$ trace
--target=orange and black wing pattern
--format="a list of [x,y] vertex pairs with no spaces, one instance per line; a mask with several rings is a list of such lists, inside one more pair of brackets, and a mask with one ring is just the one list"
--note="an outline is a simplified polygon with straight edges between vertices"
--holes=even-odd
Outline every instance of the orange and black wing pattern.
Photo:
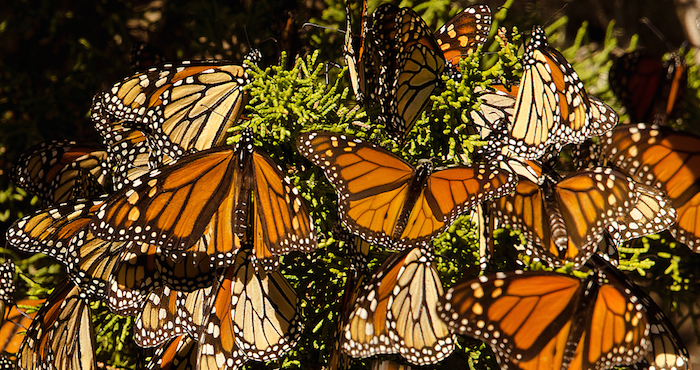
[[[167,64],[134,74],[115,84],[108,90],[98,94],[93,102],[93,111],[96,115],[98,126],[101,117],[106,117],[107,122],[128,122],[132,128],[146,131],[158,156],[162,153],[174,159],[179,157],[191,150],[202,150],[223,144],[227,130],[236,121],[247,101],[247,93],[241,88],[250,81],[244,67],[220,61],[190,61],[177,65]],[[104,128],[98,127],[98,131],[105,132]]]
[[437,299],[443,295],[443,288],[429,252],[421,248],[413,248],[393,255],[383,263],[360,291],[346,324],[343,338],[341,339],[343,351],[352,357],[367,357],[378,354],[399,354],[409,362],[418,365],[426,365],[438,363],[454,350],[455,337],[436,313]]
[[433,91],[441,82],[441,76],[445,66],[445,60],[432,32],[419,15],[409,8],[399,8],[390,4],[383,4],[373,14],[372,38],[375,42],[380,56],[378,60],[379,69],[378,86],[375,99],[380,107],[379,121],[384,123],[391,134],[399,139],[405,137],[430,101],[429,97]]
[[557,267],[570,262],[574,263],[575,268],[581,267],[595,251],[605,232],[613,234],[613,240],[625,240],[665,230],[674,222],[676,213],[668,199],[658,190],[638,183],[618,171],[600,167],[573,173],[557,181],[546,178],[541,186],[521,176],[514,193],[495,200],[490,207],[502,223],[523,232],[528,244],[528,251],[534,255]]
[[261,258],[272,258],[292,250],[308,251],[316,247],[316,237],[307,208],[291,181],[265,153],[257,149],[248,141],[244,140],[233,148],[215,148],[195,153],[182,158],[176,163],[163,168],[154,170],[136,181],[133,188],[121,190],[107,200],[90,223],[91,231],[99,238],[116,241],[131,240],[175,250],[186,250],[197,244],[215,259],[221,259],[230,263],[246,234],[251,197],[254,197],[255,225],[265,226],[256,229],[257,256]]
[[323,169],[327,177],[337,190],[340,219],[353,232],[370,242],[396,249],[403,249],[427,242],[444,231],[460,214],[483,201],[507,194],[513,189],[514,179],[511,173],[485,165],[456,166],[433,172],[430,163],[421,164],[417,169],[399,157],[371,143],[343,135],[323,132],[310,132],[301,135],[297,143],[301,154]]
[[647,185],[656,187],[664,191],[677,212],[677,222],[669,228],[673,236],[679,241],[696,251],[700,251],[700,219],[697,215],[700,204],[700,138],[690,133],[678,131],[668,127],[640,124],[619,126],[601,138],[601,157],[611,165]]
[[452,67],[457,67],[460,59],[471,53],[474,53],[478,48],[486,42],[490,31],[492,20],[491,10],[488,5],[483,4],[479,4],[466,8],[442,26],[434,35],[440,50],[442,50],[445,59]]
[[493,348],[503,369],[610,369],[616,366],[633,364],[640,361],[646,353],[649,343],[649,323],[643,307],[639,303],[639,298],[619,284],[604,283],[596,273],[585,280],[559,273],[538,271],[515,271],[485,275],[473,280],[461,283],[448,290],[438,306],[439,314],[455,332],[483,340]]
[[68,140],[58,141],[54,140],[41,143],[25,151],[16,161],[10,172],[10,176],[13,182],[38,197],[44,205],[53,205],[75,199],[102,195],[111,190],[111,177],[108,170],[108,153],[99,145],[80,143]]
[[18,367],[23,370],[44,369],[66,369],[89,370],[97,369],[95,358],[95,342],[92,324],[91,311],[89,303],[80,297],[80,291],[78,287],[66,281],[54,291],[37,314],[27,332],[18,354]]
[[508,133],[508,145],[515,154],[525,159],[536,159],[542,156],[547,148],[555,144],[561,146],[571,143],[579,143],[589,137],[601,135],[616,125],[618,118],[614,110],[605,104],[587,94],[579,77],[565,58],[556,49],[549,47],[544,30],[539,26],[534,26],[532,38],[527,45],[523,59],[524,72],[518,88],[514,105],[515,114],[512,121],[506,121]]

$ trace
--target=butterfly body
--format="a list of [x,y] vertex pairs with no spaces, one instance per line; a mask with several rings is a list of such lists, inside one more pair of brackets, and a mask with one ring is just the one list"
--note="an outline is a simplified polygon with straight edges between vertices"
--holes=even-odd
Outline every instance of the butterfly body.
[[413,209],[421,193],[427,184],[428,178],[432,172],[433,168],[432,162],[428,161],[424,161],[417,166],[414,175],[409,182],[407,189],[408,195],[403,206],[400,216],[399,216],[392,234],[392,238],[396,239],[400,239],[403,231],[407,226]]

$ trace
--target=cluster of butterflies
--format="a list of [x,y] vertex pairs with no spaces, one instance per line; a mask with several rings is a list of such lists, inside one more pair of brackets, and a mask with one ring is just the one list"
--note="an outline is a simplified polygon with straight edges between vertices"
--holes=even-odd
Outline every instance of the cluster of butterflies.
[[[522,59],[522,80],[475,92],[483,104],[469,116],[486,141],[475,164],[436,168],[430,159],[415,165],[371,142],[341,134],[315,130],[295,134],[298,152],[322,171],[337,193],[337,212],[349,244],[364,256],[370,244],[395,250],[365,282],[358,273],[350,279],[330,367],[347,367],[348,359],[397,354],[407,366],[439,364],[456,349],[457,334],[474,337],[491,346],[502,368],[575,369],[607,369],[622,365],[658,369],[690,369],[689,356],[676,331],[653,301],[615,267],[615,247],[624,241],[668,229],[681,242],[699,251],[700,226],[695,221],[700,183],[695,158],[700,139],[660,126],[633,125],[617,126],[617,112],[586,92],[581,80],[560,52],[548,45],[543,28],[535,26]],[[283,169],[259,146],[251,130],[239,132],[235,146],[224,145],[228,129],[239,119],[248,99],[249,66],[203,61],[160,65],[128,77],[95,96],[91,115],[104,144],[93,146],[63,140],[41,144],[21,155],[11,173],[16,184],[37,195],[47,208],[16,221],[7,231],[8,244],[24,252],[49,254],[67,268],[69,281],[55,289],[34,318],[16,355],[21,369],[96,369],[91,309],[87,299],[100,299],[116,314],[135,317],[134,341],[143,348],[157,348],[146,369],[237,369],[248,361],[278,360],[298,342],[303,330],[297,293],[278,270],[280,257],[292,251],[313,252],[317,246],[317,232],[306,200]],[[383,4],[370,17],[363,2],[359,43],[353,36],[349,3],[345,52],[355,96],[360,103],[379,107],[376,119],[397,140],[402,140],[423,112],[444,74],[460,79],[459,58],[478,51],[490,33],[491,11],[485,4],[467,8],[434,34],[414,10]],[[506,225],[523,233],[527,253],[554,267],[568,265],[591,272],[585,280],[557,272],[530,271],[499,272],[455,285],[445,291],[435,266],[432,242],[461,215],[476,208],[486,246],[494,230]],[[577,170],[562,175],[553,168],[560,150],[569,143],[578,145]],[[391,364],[378,359],[375,368],[392,368]],[[586,142],[600,136],[599,145]]]

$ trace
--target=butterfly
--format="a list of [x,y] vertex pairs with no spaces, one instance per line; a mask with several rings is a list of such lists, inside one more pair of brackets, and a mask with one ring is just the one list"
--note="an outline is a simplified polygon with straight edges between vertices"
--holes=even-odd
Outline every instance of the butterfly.
[[198,251],[207,249],[210,238],[205,237],[193,246],[178,254],[178,259],[172,258],[172,254],[157,246],[133,241],[106,241],[95,236],[88,228],[89,222],[105,201],[105,197],[92,200],[80,200],[63,204],[56,207],[34,213],[16,221],[8,230],[7,239],[10,245],[27,252],[47,254],[65,265],[72,281],[81,288],[81,294],[95,296],[105,301],[112,312],[125,316],[137,315],[149,292],[163,284],[175,289],[189,291],[210,285],[221,267],[214,264],[212,256]]
[[490,7],[484,4],[477,4],[466,8],[455,16],[436,31],[434,36],[438,45],[449,68],[457,68],[459,59],[469,54],[476,52],[479,46],[483,45],[487,40],[491,28],[492,18]]
[[514,176],[508,172],[487,165],[479,164],[472,166],[456,166],[434,171],[430,162],[424,162],[416,168],[390,152],[371,143],[344,135],[322,132],[309,132],[301,135],[297,143],[300,153],[322,169],[338,193],[338,203],[340,219],[353,232],[371,243],[383,245],[395,249],[403,249],[426,243],[444,231],[459,215],[480,202],[507,194],[514,188]]
[[[531,39],[527,45],[522,60],[524,71],[519,84],[504,88],[497,87],[495,92],[488,91],[479,94],[479,98],[485,103],[481,105],[491,109],[491,113],[472,113],[476,126],[495,128],[505,125],[507,147],[516,155],[526,159],[536,159],[543,156],[547,148],[553,145],[560,146],[572,143],[579,143],[589,137],[601,135],[616,125],[618,117],[614,110],[599,100],[587,94],[577,74],[560,52],[549,46],[543,28],[534,25]],[[512,111],[510,109],[509,98],[515,96]],[[495,123],[494,118],[500,120]]]
[[631,52],[621,56],[614,61],[609,72],[609,79],[610,88],[621,101],[626,108],[631,120],[637,122],[664,123],[674,112],[687,87],[687,68],[684,60],[677,53],[673,53],[668,60],[664,62],[658,58],[638,52]]
[[372,38],[376,44],[377,53],[379,53],[377,68],[379,68],[376,96],[376,101],[380,108],[378,120],[384,124],[392,136],[403,138],[410,130],[428,104],[431,93],[441,82],[441,78],[445,65],[443,54],[432,32],[419,15],[409,8],[399,8],[390,4],[383,4],[373,13]]
[[284,277],[277,271],[266,273],[254,266],[257,262],[251,259],[251,249],[248,245],[237,253],[235,262],[213,281],[212,286],[189,292],[182,292],[163,287],[153,291],[136,322],[135,337],[137,344],[146,347],[161,345],[178,336],[189,335],[197,339],[198,345],[197,353],[198,369],[219,369],[223,360],[229,368],[236,368],[248,360],[269,361],[277,359],[297,342],[301,327],[296,294]]
[[535,369],[610,369],[614,366],[633,364],[642,360],[648,349],[650,328],[648,316],[638,296],[627,289],[625,285],[600,271],[592,274],[584,280],[561,273],[541,271],[514,271],[487,275],[455,285],[439,300],[437,310],[440,316],[455,332],[480,339],[492,347],[502,368]]
[[665,192],[678,213],[677,222],[669,229],[674,238],[696,251],[700,251],[700,227],[698,226],[696,214],[700,198],[699,194],[700,188],[700,164],[699,159],[700,137],[688,132],[680,131],[661,126],[641,124],[636,124],[619,126],[601,138],[600,158],[612,166],[645,184],[657,187]]
[[362,105],[365,100],[366,94],[371,93],[373,97],[376,92],[378,65],[378,56],[373,42],[367,40],[369,31],[367,9],[367,2],[363,0],[361,3],[361,17],[360,36],[358,41],[353,37],[353,33],[350,0],[346,0],[346,25],[345,38],[343,48],[343,55],[347,66],[352,88],[357,102]]
[[18,354],[18,364],[21,369],[65,369],[88,370],[96,369],[95,354],[95,342],[90,307],[89,303],[80,297],[79,288],[66,280],[56,288],[44,305],[38,312],[27,332]]
[[10,172],[10,178],[18,186],[37,196],[44,205],[56,204],[68,200],[104,194],[111,190],[111,179],[108,168],[107,161],[108,156],[104,148],[97,145],[78,143],[74,141],[66,140],[59,141],[55,140],[41,143],[27,150],[17,159]]
[[601,256],[595,256],[589,261],[592,267],[604,271],[606,275],[621,283],[635,295],[639,298],[646,312],[646,316],[650,326],[649,340],[650,344],[649,349],[643,360],[632,367],[636,369],[676,370],[690,370],[690,361],[688,351],[673,325],[650,296],[646,293],[621,271],[616,268]]
[[227,130],[236,120],[242,111],[248,98],[246,92],[241,88],[250,82],[246,67],[220,61],[187,61],[177,65],[167,64],[134,74],[115,84],[108,90],[97,94],[93,101],[92,113],[98,132],[110,131],[109,123],[119,123],[144,132],[154,150],[154,156],[159,157],[163,154],[175,160],[190,150],[202,150],[223,144]]
[[301,324],[298,309],[299,302],[294,290],[284,277],[277,271],[266,273],[255,267],[256,261],[250,258],[250,250],[244,247],[237,256],[236,263],[228,268],[213,287],[213,293],[206,306],[212,308],[205,311],[204,322],[198,338],[200,345],[198,353],[200,369],[218,369],[221,357],[225,358],[228,364],[235,364],[249,360],[262,361],[274,361],[290,350],[297,342],[301,333]]
[[255,245],[255,258],[265,263],[266,268],[275,267],[278,256],[292,250],[311,251],[316,247],[316,236],[307,207],[291,181],[266,153],[254,146],[250,134],[246,132],[235,147],[212,148],[180,158],[176,163],[153,171],[135,180],[132,188],[124,188],[107,199],[90,223],[90,230],[96,237],[110,241],[136,241],[175,251],[171,254],[177,259],[181,250],[201,251],[212,257],[214,263],[230,261],[241,241],[246,239],[249,213],[252,217]]
[[435,310],[437,299],[443,295],[442,284],[433,264],[432,255],[425,249],[417,247],[390,255],[376,271],[360,291],[346,323],[342,340],[343,351],[352,357],[367,357],[377,354],[389,354],[398,353],[410,363],[418,365],[425,365],[438,363],[453,351],[455,338],[443,321],[438,318]]
[[25,252],[47,254],[66,266],[71,280],[82,289],[78,292],[83,298],[92,295],[104,300],[113,312],[126,316],[135,315],[143,302],[148,291],[159,284],[156,267],[143,261],[153,257],[147,253],[139,251],[141,246],[131,242],[108,242],[95,238],[87,229],[88,223],[103,202],[104,198],[93,200],[79,200],[67,203],[26,216],[12,224],[7,232],[7,239],[9,244]]
[[521,176],[514,193],[491,202],[489,206],[495,218],[503,224],[523,232],[528,244],[528,251],[556,268],[572,261],[575,269],[579,268],[593,253],[606,232],[610,233],[614,241],[618,242],[665,230],[675,222],[676,213],[669,200],[657,188],[638,183],[622,173],[608,168],[598,167],[591,169],[578,171],[561,178],[554,171],[544,175],[541,185]]

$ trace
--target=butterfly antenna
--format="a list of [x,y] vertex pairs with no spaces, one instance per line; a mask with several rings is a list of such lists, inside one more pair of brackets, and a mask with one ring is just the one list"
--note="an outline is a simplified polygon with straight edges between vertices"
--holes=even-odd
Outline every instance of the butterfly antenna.
[[543,26],[547,24],[548,24],[567,7],[569,3],[565,3],[561,8],[547,19],[543,24]]
[[304,27],[310,26],[318,28],[330,30],[338,32],[345,34],[346,32],[345,30],[341,30],[339,29],[326,26],[319,25],[314,23],[306,22],[303,24],[302,24],[301,28],[306,28]]
[[245,24],[244,27],[244,33],[246,37],[246,39],[249,49],[253,50],[252,49],[252,44],[250,40],[247,32],[247,28]]
[[673,45],[669,42],[662,32],[656,27],[653,24],[647,17],[643,17],[638,21],[641,23],[647,26],[667,47],[670,53],[674,50],[674,49]]
[[[20,308],[16,305],[14,305],[14,309],[18,312],[23,316],[31,320],[33,319],[23,311],[19,309]],[[22,325],[13,321],[14,324],[25,329],[25,330],[28,328],[26,328]]]

